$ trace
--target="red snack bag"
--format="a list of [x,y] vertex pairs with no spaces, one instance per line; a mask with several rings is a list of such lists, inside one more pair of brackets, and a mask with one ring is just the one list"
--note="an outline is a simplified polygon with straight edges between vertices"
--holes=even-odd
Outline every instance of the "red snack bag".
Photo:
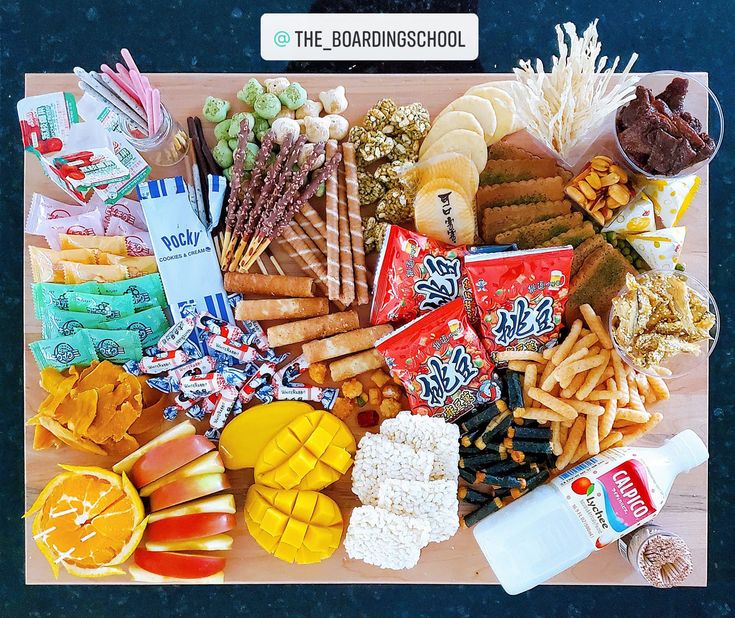
[[468,252],[465,246],[451,246],[392,224],[386,232],[377,267],[370,319],[374,325],[392,322],[407,322],[463,295],[463,281],[466,277],[462,267],[462,257]]
[[493,375],[493,365],[483,347],[479,337],[470,324],[462,299],[458,298],[400,328],[377,342],[375,347],[385,358],[391,374],[403,382],[413,413],[432,416],[441,416],[450,423],[482,404],[497,400],[500,396],[500,387]]
[[539,351],[554,345],[559,331],[567,296],[573,250],[572,246],[565,246],[495,254],[481,254],[468,256],[465,260],[465,265],[479,311],[484,346],[494,360],[496,352],[509,349]]

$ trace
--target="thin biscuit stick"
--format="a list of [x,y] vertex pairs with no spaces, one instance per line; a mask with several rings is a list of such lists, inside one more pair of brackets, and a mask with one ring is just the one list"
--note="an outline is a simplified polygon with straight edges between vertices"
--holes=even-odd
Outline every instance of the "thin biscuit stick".
[[326,225],[323,218],[319,214],[311,205],[307,200],[304,204],[301,210],[301,214],[307,219],[322,237],[326,239]]
[[297,249],[283,238],[279,236],[276,240],[277,245],[283,249],[288,255],[302,270],[304,272],[314,277],[316,286],[325,296],[327,292],[327,287],[323,280],[319,279],[318,275],[304,259]]
[[357,298],[358,305],[368,304],[369,296],[367,280],[367,271],[365,265],[365,257],[359,196],[358,192],[357,171],[355,160],[355,152],[353,144],[345,141],[342,146],[348,209],[349,223],[352,247]]
[[[328,296],[330,300],[340,299],[340,256],[339,235],[338,172],[337,168],[326,180],[326,229],[327,251],[327,276]],[[326,146],[326,157],[328,161],[337,152],[337,141],[329,140]]]
[[326,240],[306,217],[301,213],[296,213],[294,220],[304,231],[319,249],[322,254],[326,256],[327,247]]
[[283,231],[283,238],[301,255],[304,260],[316,274],[318,279],[323,280],[327,279],[327,271],[323,264],[309,247],[303,237],[295,231],[293,227],[287,226]]
[[353,265],[353,260],[347,202],[345,181],[344,176],[340,171],[338,179],[339,245],[340,276],[341,282],[340,299],[344,304],[349,305],[355,300],[355,285]]

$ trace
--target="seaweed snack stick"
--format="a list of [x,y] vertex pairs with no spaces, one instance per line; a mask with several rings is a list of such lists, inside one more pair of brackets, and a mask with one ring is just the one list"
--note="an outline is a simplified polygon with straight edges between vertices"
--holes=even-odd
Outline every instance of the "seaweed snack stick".
[[248,300],[240,301],[236,307],[235,314],[236,320],[252,320],[256,321],[282,319],[292,319],[326,315],[329,311],[329,301],[325,298],[288,298],[284,299]]
[[[333,173],[328,176],[326,182],[326,221],[327,243],[327,283],[329,291],[328,295],[330,300],[338,299],[340,291],[339,246],[339,239],[338,220],[339,216],[338,195],[338,176],[336,168]],[[330,158],[337,150],[336,140],[329,140],[326,147],[326,156]]]
[[392,332],[393,327],[389,325],[378,325],[341,334],[325,339],[317,340],[304,344],[302,350],[305,360],[311,363],[355,353],[372,347],[377,340]]
[[324,337],[339,333],[359,329],[359,318],[356,311],[352,310],[270,327],[267,331],[268,342],[271,347],[277,347]]
[[358,305],[368,304],[369,296],[365,263],[365,254],[362,233],[362,222],[358,189],[357,174],[354,145],[350,142],[343,142],[342,148],[344,163],[350,236],[352,247],[353,267]]
[[347,202],[345,180],[344,175],[340,172],[338,175],[338,201],[339,223],[339,240],[340,274],[341,283],[340,290],[340,300],[347,305],[351,304],[355,298],[355,290],[353,262]]
[[229,273],[224,274],[224,285],[227,292],[279,297],[314,297],[314,280],[310,277],[279,275],[270,275],[243,273]]
[[381,368],[387,366],[381,353],[374,349],[370,349],[339,360],[335,361],[330,364],[330,373],[333,381],[340,382],[349,378],[359,375],[368,371]]

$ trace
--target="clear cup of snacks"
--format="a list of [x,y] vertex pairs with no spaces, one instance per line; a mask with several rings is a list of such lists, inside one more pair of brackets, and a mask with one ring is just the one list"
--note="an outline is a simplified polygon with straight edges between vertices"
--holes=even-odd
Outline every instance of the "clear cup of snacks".
[[[636,85],[648,89],[654,100],[646,93],[620,107],[614,117],[614,132],[616,146],[624,162],[636,173],[651,179],[665,180],[691,175],[715,157],[721,145],[724,133],[724,116],[719,100],[709,87],[699,79],[689,74],[671,70],[663,70],[644,75]],[[666,117],[660,113],[660,109],[671,110],[671,115]],[[653,123],[659,126],[652,135],[650,129]]]
[[149,164],[163,167],[175,165],[185,157],[189,147],[189,139],[183,128],[171,115],[165,106],[161,105],[161,119],[159,128],[151,135],[135,127],[126,118],[122,124],[122,131],[136,150],[142,154]]
[[[631,275],[626,284],[612,301],[608,322],[609,333],[614,347],[624,362],[640,373],[665,379],[674,379],[685,375],[707,360],[717,344],[720,328],[720,315],[716,301],[705,284],[690,274],[677,270],[651,270],[635,277]],[[667,301],[663,291],[668,293],[672,301]]]

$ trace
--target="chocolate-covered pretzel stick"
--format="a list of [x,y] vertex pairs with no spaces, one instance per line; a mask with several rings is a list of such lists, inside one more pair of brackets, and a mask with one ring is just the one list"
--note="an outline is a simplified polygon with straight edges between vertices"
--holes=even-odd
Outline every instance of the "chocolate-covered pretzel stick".
[[350,142],[343,142],[342,147],[344,161],[345,179],[350,233],[357,300],[358,305],[368,304],[369,296],[362,227],[362,221],[358,188],[354,145]]
[[[250,129],[247,118],[243,118],[240,124],[240,129],[238,133],[237,144],[233,158],[233,164],[230,185],[230,193],[226,209],[225,227],[225,234],[221,248],[223,260],[232,237],[233,230],[237,220],[237,207],[242,186],[245,182],[245,176],[244,161],[248,136]],[[224,261],[221,266],[225,266]]]

